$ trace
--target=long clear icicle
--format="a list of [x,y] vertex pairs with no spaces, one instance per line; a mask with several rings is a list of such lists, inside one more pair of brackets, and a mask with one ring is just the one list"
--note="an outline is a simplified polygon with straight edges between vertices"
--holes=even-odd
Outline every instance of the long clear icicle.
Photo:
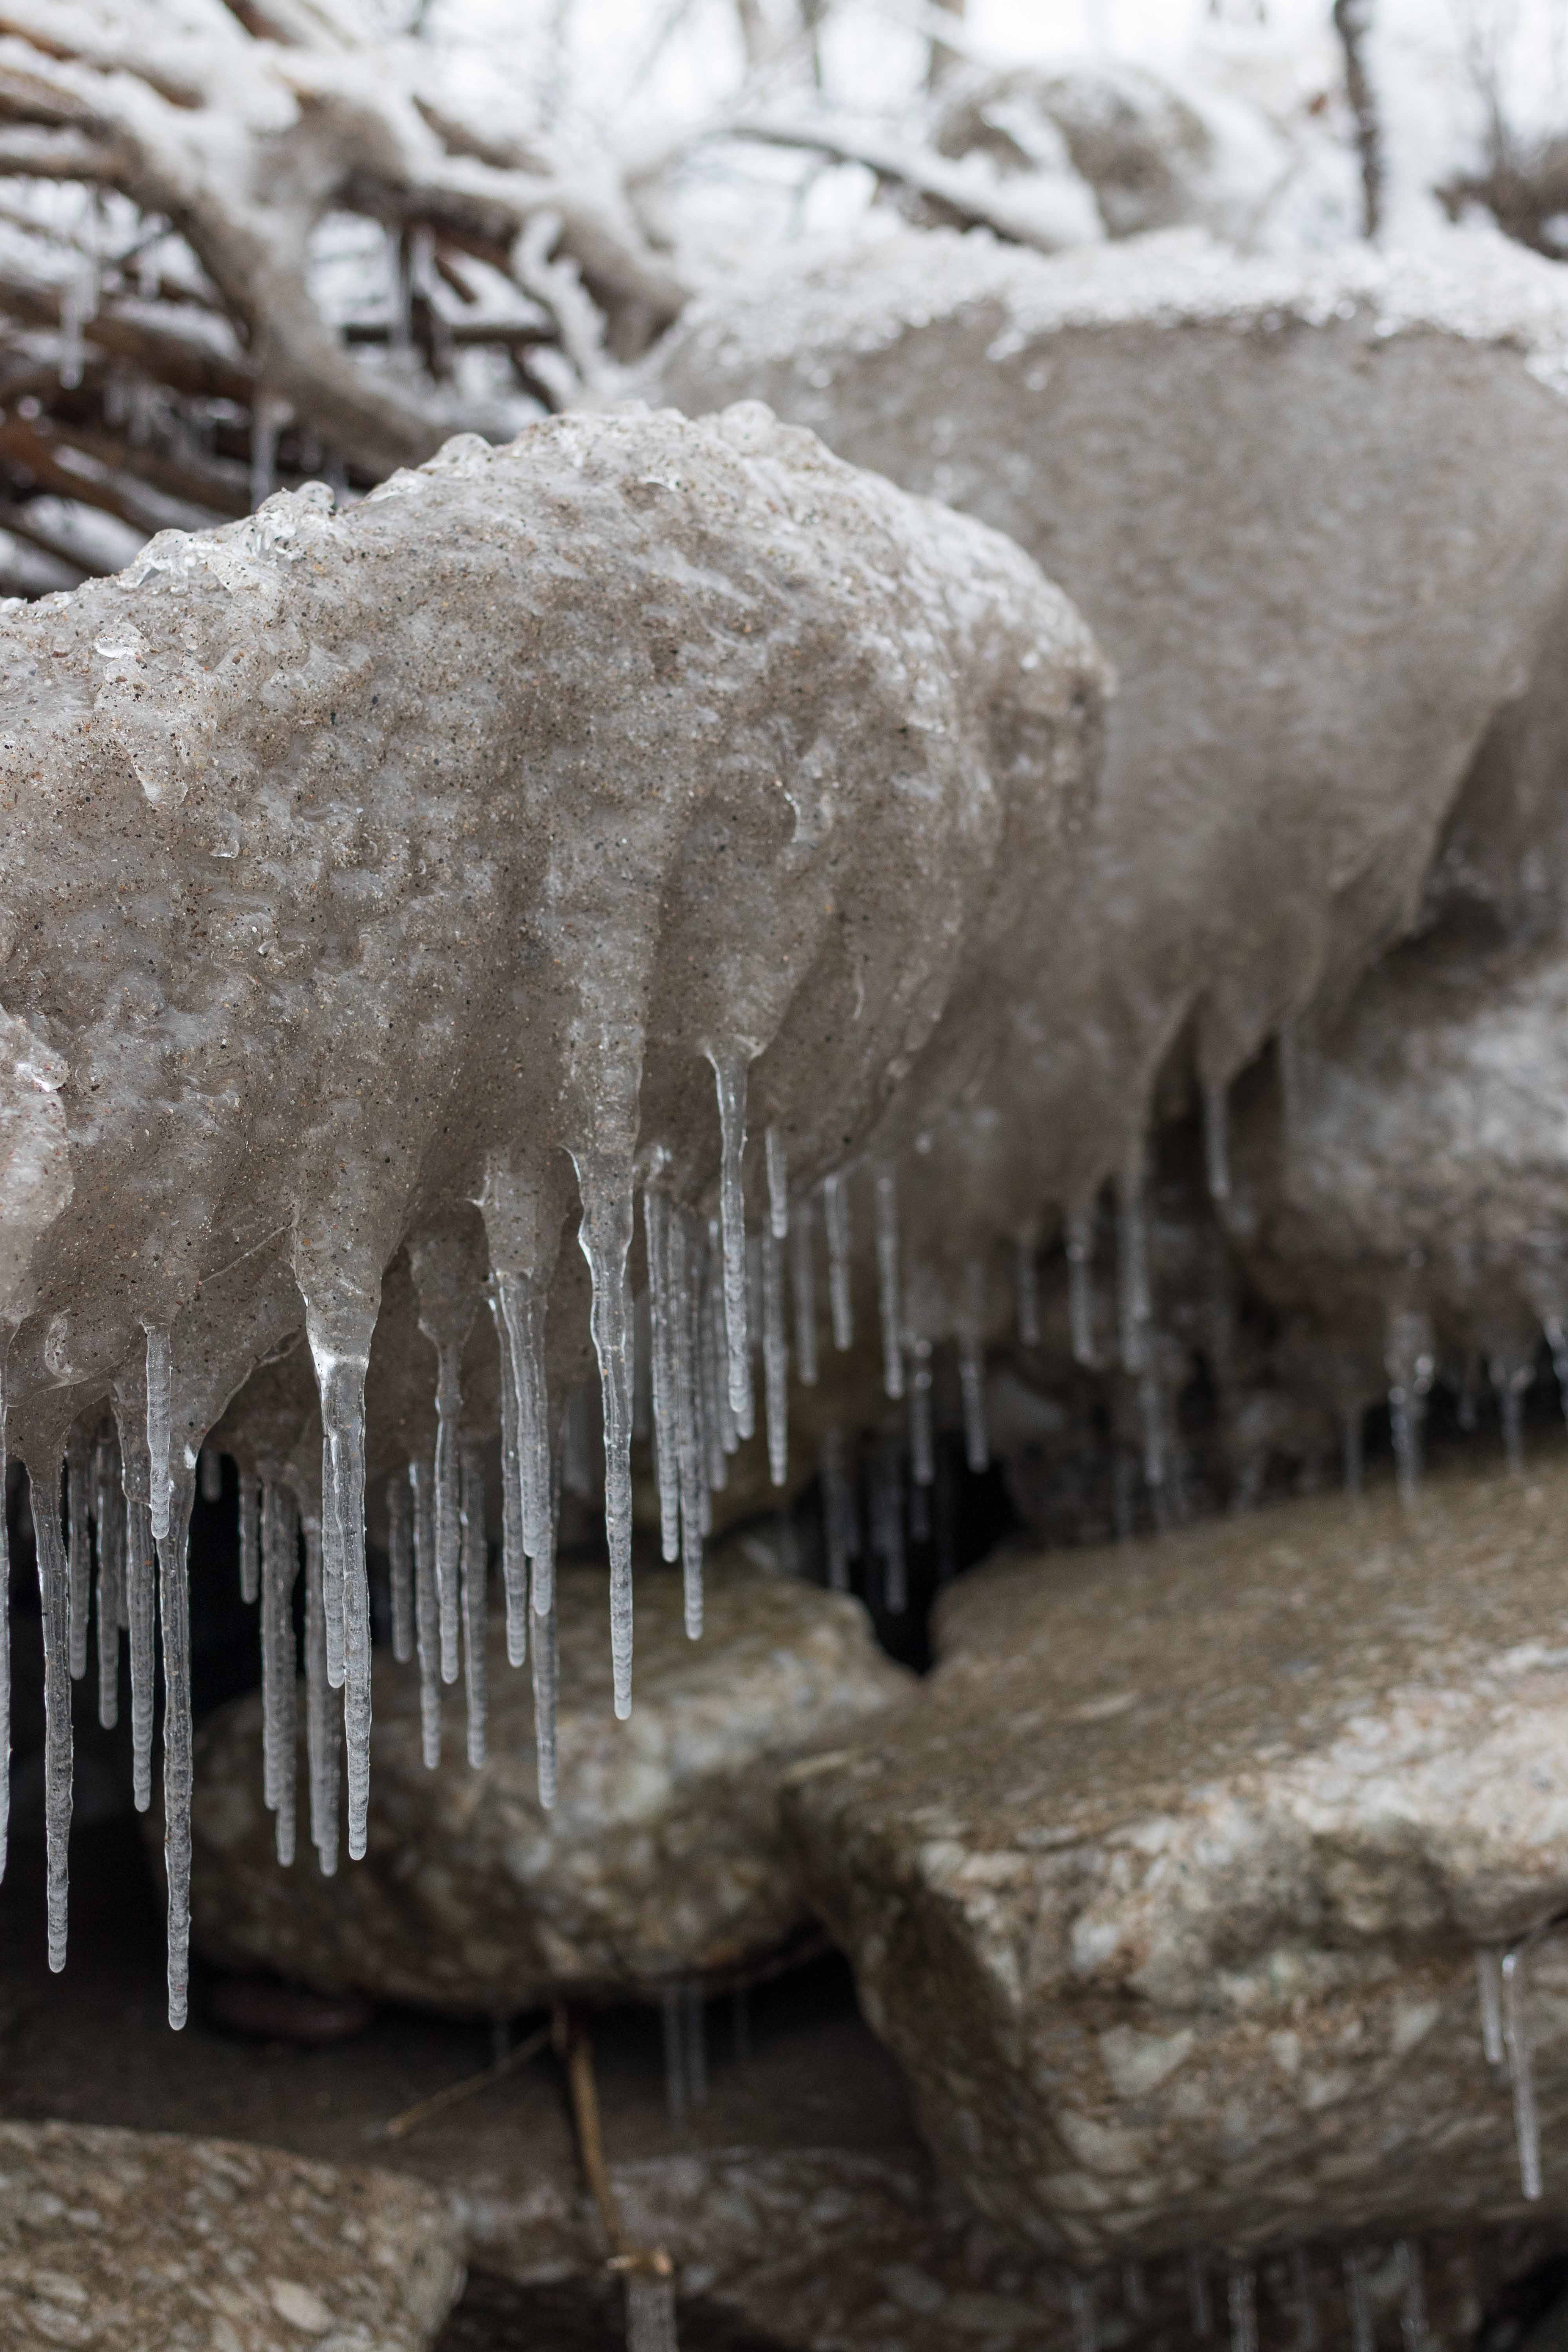
[[824,1215],[827,1246],[830,1317],[835,1349],[842,1353],[853,1345],[853,1309],[851,1278],[851,1226],[847,1176],[835,1172],[823,1181]]
[[190,1674],[189,1588],[187,1549],[195,1484],[184,1472],[173,1483],[166,1534],[157,1539],[160,1609],[165,1696],[163,1743],[163,1756],[164,1853],[167,1891],[167,1962],[168,2022],[174,2031],[183,2028],[187,2017],[192,1836],[193,1731]]
[[1066,1221],[1066,1252],[1068,1264],[1069,1327],[1074,1360],[1085,1369],[1096,1369],[1098,1362],[1094,1327],[1093,1258],[1095,1208],[1091,1202],[1068,1210]]
[[776,1126],[770,1124],[764,1131],[764,1155],[768,1203],[768,1222],[774,1239],[782,1244],[787,1239],[790,1221],[787,1152],[782,1134]]
[[486,1642],[488,1548],[482,1464],[476,1447],[464,1445],[460,1456],[461,1570],[468,1761],[476,1769],[486,1761],[487,1720]]
[[794,1310],[795,1364],[797,1376],[803,1387],[816,1387],[819,1372],[814,1237],[815,1210],[812,1199],[807,1195],[795,1204],[789,1238],[790,1265]]
[[545,1349],[545,1306],[531,1277],[519,1272],[498,1270],[493,1278],[505,1325],[515,1396],[524,1550],[532,1564],[531,1603],[535,1618],[546,1615],[552,1597],[554,1542],[552,1522],[552,1475]]
[[728,1401],[740,1438],[748,1439],[752,1434],[753,1418],[748,1332],[743,1163],[746,1132],[747,1057],[736,1052],[710,1052],[708,1055],[714,1068],[721,1138],[720,1217],[722,1249],[722,1293],[726,1338]]
[[283,1867],[293,1864],[296,1838],[295,1799],[296,1693],[297,1668],[292,1600],[299,1562],[295,1511],[291,1496],[278,1480],[268,1478],[262,1489],[262,1543],[261,1635],[264,1761],[264,1802],[276,1817],[276,1857]]
[[899,1228],[896,1179],[890,1167],[879,1169],[875,1181],[876,1246],[880,1332],[882,1345],[884,1392],[892,1401],[900,1401],[904,1393],[904,1373],[900,1316]]
[[406,1472],[391,1475],[385,1487],[393,1656],[397,1663],[407,1663],[414,1654],[415,1629],[414,1604],[414,1566],[412,1502]]
[[322,1424],[322,1515],[323,1583],[329,1683],[342,1688],[348,1802],[347,1843],[350,1859],[363,1859],[367,1843],[372,1705],[370,1618],[364,1527],[364,1387],[374,1315],[359,1311],[352,1337],[343,1331],[335,1340],[321,1329],[308,1305],[307,1328],[317,1379]]
[[132,1491],[128,1474],[126,1517],[126,1573],[129,1615],[129,1655],[132,1711],[133,1799],[136,1810],[146,1812],[151,1805],[154,1696],[155,1622],[155,1570],[150,1509],[143,1496]]
[[238,1535],[241,1600],[248,1605],[258,1601],[260,1566],[258,1514],[260,1498],[260,1483],[255,1473],[241,1467],[238,1481]]
[[320,1517],[309,1510],[301,1514],[306,1587],[305,1637],[306,1721],[310,1835],[322,1876],[335,1875],[339,1856],[339,1821],[341,1781],[341,1720],[326,1675],[326,1636]]
[[172,1391],[172,1360],[170,1336],[165,1328],[150,1324],[144,1326],[146,1343],[146,1422],[149,1465],[149,1501],[153,1538],[160,1540],[168,1533],[171,1501]]
[[50,1477],[33,1480],[31,1494],[40,1596],[44,1667],[47,1954],[49,1969],[58,1973],[66,1963],[68,1918],[68,1845],[72,1808],[73,1746],[69,1667],[69,1568],[60,1515],[59,1470]]
[[1512,2092],[1516,2137],[1522,2195],[1531,2202],[1542,2195],[1540,2130],[1534,2080],[1533,2056],[1527,2010],[1527,1973],[1528,1946],[1521,1945],[1508,1950],[1501,1962],[1503,2036]]
[[673,1449],[677,1471],[685,1621],[689,1633],[693,1623],[700,1633],[703,1610],[703,1510],[705,1488],[702,1417],[700,1408],[700,1283],[695,1276],[701,1248],[692,1223],[679,1209],[670,1209],[666,1228],[667,1276],[673,1360]]
[[656,1465],[660,1508],[661,1557],[672,1563],[680,1554],[680,1470],[676,1394],[676,1307],[670,1282],[670,1232],[673,1213],[668,1195],[650,1184],[643,1192],[645,1237],[649,1279],[652,1395]]
[[93,1560],[89,1520],[89,1499],[91,1488],[91,1453],[87,1433],[78,1424],[68,1434],[66,1455],[66,1482],[69,1590],[69,1665],[72,1681],[85,1676],[88,1658]]
[[449,1342],[438,1348],[436,1402],[437,1425],[433,1499],[436,1575],[439,1620],[440,1673],[443,1683],[455,1684],[459,1672],[460,1482],[458,1421],[461,1409],[460,1379],[461,1348]]
[[610,1563],[610,1612],[614,1712],[619,1720],[630,1714],[633,1641],[631,1439],[632,1401],[631,1315],[626,1267],[634,1219],[634,1197],[630,1181],[601,1172],[585,1160],[577,1169],[584,1211],[578,1240],[590,1269],[592,1286],[591,1329],[599,1370],[603,1410],[605,1487],[605,1517]]
[[[559,1685],[556,1597],[552,1557],[554,1538],[559,1521],[561,1454],[563,1450],[563,1430],[557,1445],[546,1490],[548,1518],[545,1539],[552,1556],[548,1600],[542,1610],[535,1598],[533,1608],[535,1621],[531,1664],[535,1730],[537,1790],[542,1809],[553,1809],[558,1794],[557,1719]],[[537,1555],[532,1562],[536,1588],[542,1564]]]
[[440,1760],[441,1726],[438,1606],[436,1588],[432,1500],[433,1469],[428,1461],[416,1461],[409,1465],[416,1584],[416,1630],[420,1690],[422,1761],[426,1769],[435,1770]]
[[[501,1554],[508,1664],[515,1669],[526,1662],[528,1632],[527,1562],[524,1544],[516,1376],[511,1360],[510,1342],[498,1290],[492,1280],[486,1294],[495,1328],[500,1363],[500,1458],[502,1509]],[[412,1548],[409,1537],[409,1646],[403,1656],[412,1653]]]
[[722,1293],[721,1252],[716,1220],[710,1220],[700,1264],[700,1373],[709,1487],[718,1492],[727,1485],[726,1459],[738,1449],[739,1438],[728,1395]]
[[766,1425],[771,1484],[782,1488],[788,1476],[788,1349],[784,1282],[785,1248],[770,1223],[764,1225],[762,1239],[763,1353]]
[[[120,1633],[124,1615],[125,1517],[119,1470],[118,1448],[110,1428],[100,1431],[93,1455],[93,1514],[97,1550],[97,1639],[100,1726],[113,1729],[119,1719]],[[0,1475],[3,1479],[3,1451],[0,1447]]]

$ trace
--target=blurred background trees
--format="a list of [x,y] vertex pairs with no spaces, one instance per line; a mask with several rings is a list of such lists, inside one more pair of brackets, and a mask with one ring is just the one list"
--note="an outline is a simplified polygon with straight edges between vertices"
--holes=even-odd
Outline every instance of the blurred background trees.
[[1568,249],[1568,0],[0,0],[0,593],[37,596],[123,565],[150,532],[241,516],[276,488],[319,476],[351,496],[463,429],[506,438],[531,417],[622,391],[630,367],[693,295],[757,269],[781,241],[863,235],[900,220],[979,229],[1047,250],[1186,225],[1249,249],[1417,234],[1426,219],[1481,216],[1554,257]]

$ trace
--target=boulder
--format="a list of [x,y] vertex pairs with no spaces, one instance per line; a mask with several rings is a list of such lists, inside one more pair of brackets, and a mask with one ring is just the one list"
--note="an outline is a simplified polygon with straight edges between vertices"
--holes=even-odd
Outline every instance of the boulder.
[[[1483,2048],[1477,1975],[1568,1906],[1568,1604],[1560,1559],[1568,1471],[1560,1461],[1536,1481],[1435,1486],[1416,1516],[1392,1500],[1313,1502],[1187,1529],[1161,1544],[1000,1562],[955,1587],[942,1606],[940,1663],[922,1704],[867,1744],[796,1767],[784,1799],[805,1887],[853,1961],[865,2013],[906,2070],[922,2129],[949,2177],[1004,2230],[1088,2266],[1190,2246],[1251,2253],[1315,2239],[1378,2235],[1513,2219],[1528,2211],[1508,2081]],[[1542,1935],[1516,1960],[1519,2042],[1530,2050],[1549,2197],[1568,2185],[1568,1944]]]
[[280,2352],[283,2346],[316,2345],[319,2352],[423,2352],[435,2339],[464,2282],[458,2224],[446,2200],[415,2181],[381,2170],[347,2170],[237,2142],[49,2123],[0,2123],[0,2340],[13,2352],[55,2352],[63,2345],[121,2352]]
[[[1523,687],[1564,589],[1568,517],[1568,283],[1557,268],[1489,237],[1456,233],[1418,255],[1381,258],[1360,247],[1314,262],[1241,258],[1192,231],[1045,258],[974,236],[911,232],[851,251],[797,258],[692,306],[648,365],[647,390],[696,415],[745,394],[817,431],[838,453],[982,518],[1017,539],[1071,594],[1121,677],[1108,717],[1102,789],[1078,850],[1082,883],[1047,940],[1050,984],[1016,1025],[1017,1058],[985,1097],[1014,1144],[989,1145],[984,1186],[996,1226],[1082,1198],[1124,1161],[1151,1114],[1156,1073],[1182,1039],[1215,1095],[1287,1019],[1349,986],[1414,919],[1444,820],[1493,720]],[[940,1233],[957,1189],[944,1169],[926,1221]]]
[[366,1860],[328,1879],[310,1867],[279,1868],[262,1790],[259,1694],[232,1703],[209,1720],[198,1738],[193,1885],[195,1944],[226,1968],[267,1967],[326,1991],[354,1989],[458,2014],[508,2015],[558,1995],[645,1994],[691,1976],[741,1974],[765,1963],[811,1926],[778,1833],[778,1769],[812,1748],[854,1737],[906,1697],[913,1679],[879,1655],[858,1602],[722,1561],[710,1562],[704,1640],[686,1640],[679,1576],[651,1570],[637,1579],[638,1702],[629,1722],[612,1716],[603,1571],[566,1569],[560,1579],[559,1803],[547,1814],[537,1802],[531,1675],[508,1670],[502,1629],[492,1622],[488,1648],[489,1761],[476,1771],[464,1759],[460,1723],[448,1715],[438,1769],[423,1768],[417,1678],[377,1653],[372,1748],[378,1790]]

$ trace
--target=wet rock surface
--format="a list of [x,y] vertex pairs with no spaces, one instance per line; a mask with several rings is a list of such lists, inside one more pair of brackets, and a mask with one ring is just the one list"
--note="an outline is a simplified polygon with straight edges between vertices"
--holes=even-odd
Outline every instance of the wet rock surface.
[[464,1758],[461,1707],[448,1705],[439,1768],[423,1766],[417,1680],[383,1657],[376,1669],[372,1755],[379,1790],[367,1860],[323,1878],[311,1862],[279,1870],[261,1786],[258,1695],[225,1707],[202,1730],[197,1759],[193,1893],[195,1949],[226,1967],[262,1965],[324,1990],[355,1990],[467,2014],[506,2015],[564,1992],[598,1997],[760,1968],[814,1928],[778,1834],[778,1772],[803,1751],[863,1735],[869,1722],[909,1702],[914,1682],[879,1653],[858,1602],[748,1567],[737,1546],[710,1562],[705,1636],[696,1644],[683,1632],[679,1577],[653,1568],[637,1579],[638,1699],[629,1723],[611,1711],[604,1570],[575,1567],[561,1573],[560,1801],[549,1815],[537,1803],[531,1677],[507,1667],[503,1628],[492,1622],[489,1645],[489,1760],[476,1771]]
[[[998,1564],[955,1587],[940,1616],[941,1662],[921,1706],[879,1741],[800,1767],[785,1799],[810,1892],[854,1961],[866,2014],[909,2074],[922,2128],[946,2173],[1000,2226],[1086,2265],[1191,2245],[1255,2250],[1325,2237],[1427,2229],[1526,2212],[1508,2082],[1483,2051],[1477,1960],[1544,1927],[1567,1903],[1568,1751],[1563,1743],[1568,1634],[1559,1533],[1568,1479],[1560,1455],[1530,1480],[1432,1484],[1414,1517],[1384,1494],[1363,1505],[1321,1502],[1188,1529],[1160,1545]],[[1548,2197],[1568,2121],[1568,1945],[1548,1934],[1521,1961],[1521,2024],[1532,2058]]]
[[446,2200],[411,2180],[383,2171],[348,2171],[242,2143],[49,2123],[0,2122],[0,2336],[11,2352],[69,2344],[114,2352],[271,2352],[283,2344],[313,2342],[324,2352],[423,2352],[435,2339],[464,2282],[458,2233]]

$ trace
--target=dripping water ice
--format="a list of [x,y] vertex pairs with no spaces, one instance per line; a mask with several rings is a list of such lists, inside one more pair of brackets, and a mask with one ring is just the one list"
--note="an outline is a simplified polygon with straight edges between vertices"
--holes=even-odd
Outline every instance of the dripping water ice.
[[633,1634],[631,1439],[632,1401],[631,1316],[626,1265],[633,1232],[634,1197],[630,1180],[584,1159],[577,1164],[583,1207],[579,1240],[592,1280],[591,1328],[600,1375],[604,1423],[605,1517],[610,1559],[610,1623],[615,1714],[624,1720],[630,1713]]
[[825,1179],[823,1186],[824,1214],[827,1245],[830,1317],[835,1349],[843,1353],[853,1345],[853,1318],[851,1279],[851,1234],[847,1177],[837,1172]]
[[744,1440],[752,1434],[752,1408],[748,1338],[743,1169],[745,1133],[748,1055],[740,1050],[710,1051],[709,1056],[714,1070],[721,1126],[720,1217],[722,1250],[722,1295],[726,1339],[728,1402],[739,1437]]
[[876,1240],[884,1391],[890,1400],[900,1401],[904,1392],[903,1356],[900,1323],[899,1228],[896,1179],[890,1167],[879,1168],[875,1180]]

